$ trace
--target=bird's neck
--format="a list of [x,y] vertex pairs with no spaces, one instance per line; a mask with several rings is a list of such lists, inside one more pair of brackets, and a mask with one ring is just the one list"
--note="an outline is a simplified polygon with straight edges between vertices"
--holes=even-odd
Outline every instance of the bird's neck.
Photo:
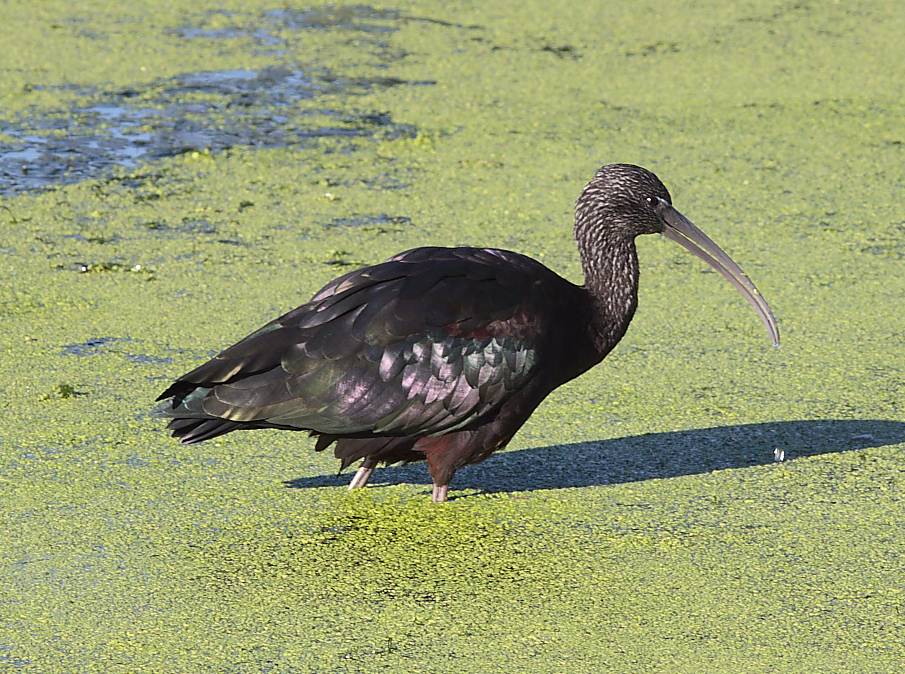
[[637,307],[639,271],[637,253],[633,238],[621,236],[615,232],[583,230],[577,222],[576,229],[585,281],[584,288],[590,301],[592,339],[600,357],[604,357],[619,341],[625,333]]

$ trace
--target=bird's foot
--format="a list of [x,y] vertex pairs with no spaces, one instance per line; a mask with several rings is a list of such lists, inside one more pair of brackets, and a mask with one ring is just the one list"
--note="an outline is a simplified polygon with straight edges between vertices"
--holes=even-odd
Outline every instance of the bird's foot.
[[376,465],[377,461],[367,457],[362,463],[350,483],[348,489],[351,490],[365,487],[373,472]]
[[436,485],[436,483],[433,487],[432,500],[435,503],[447,502],[448,492],[448,485]]

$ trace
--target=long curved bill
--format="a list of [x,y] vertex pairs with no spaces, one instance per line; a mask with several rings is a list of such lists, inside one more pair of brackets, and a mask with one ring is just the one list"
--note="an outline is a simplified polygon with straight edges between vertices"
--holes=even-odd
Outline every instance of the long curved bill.
[[780,340],[777,322],[766,301],[746,274],[725,252],[700,229],[667,202],[661,199],[656,209],[665,225],[662,234],[706,262],[730,282],[745,298],[757,313],[767,330],[774,346],[779,346]]

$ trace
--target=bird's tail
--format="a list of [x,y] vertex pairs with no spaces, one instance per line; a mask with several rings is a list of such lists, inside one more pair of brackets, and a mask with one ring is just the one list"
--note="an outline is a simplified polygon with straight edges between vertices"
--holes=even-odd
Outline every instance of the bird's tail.
[[247,426],[242,423],[219,418],[182,418],[178,417],[172,419],[166,427],[171,430],[173,437],[178,438],[182,444],[192,444],[208,440]]
[[201,406],[202,401],[210,389],[202,387],[198,387],[187,393],[182,393],[170,398],[164,399],[152,410],[152,416],[170,418],[167,428],[172,432],[172,436],[179,439],[182,444],[191,444],[205,441],[247,426],[246,424],[212,416],[204,412]]

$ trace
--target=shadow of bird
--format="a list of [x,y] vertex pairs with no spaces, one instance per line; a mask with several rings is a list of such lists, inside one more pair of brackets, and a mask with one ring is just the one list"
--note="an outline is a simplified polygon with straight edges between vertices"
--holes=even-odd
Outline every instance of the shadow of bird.
[[[905,423],[885,420],[798,420],[727,426],[649,434],[619,438],[500,452],[480,464],[468,466],[457,473],[456,484],[459,488],[478,490],[485,493],[534,491],[539,490],[598,486],[706,473],[716,470],[748,467],[774,463],[776,448],[784,450],[786,462],[808,457],[905,443]],[[417,465],[388,467],[380,472],[381,483],[430,484],[429,479]],[[288,488],[336,487],[345,483],[339,475],[325,474],[295,478],[285,483]]]

